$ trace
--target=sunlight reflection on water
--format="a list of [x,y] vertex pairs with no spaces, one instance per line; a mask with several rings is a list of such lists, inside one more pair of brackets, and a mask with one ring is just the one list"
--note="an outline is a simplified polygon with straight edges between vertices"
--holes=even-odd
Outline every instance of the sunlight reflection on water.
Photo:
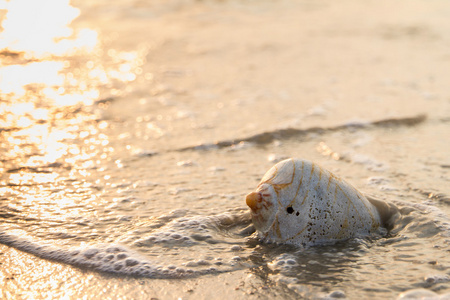
[[[79,16],[80,11],[69,4],[69,0],[47,0],[43,1],[25,0],[16,0],[0,4],[0,9],[6,10],[1,21],[3,30],[0,34],[0,130],[3,136],[0,142],[4,161],[0,167],[2,171],[15,170],[21,173],[11,175],[9,179],[11,184],[23,184],[27,182],[39,183],[48,181],[49,175],[41,172],[24,175],[25,168],[41,168],[56,162],[65,164],[78,165],[84,168],[95,165],[94,156],[99,155],[101,159],[106,159],[101,147],[106,147],[109,143],[108,137],[98,131],[108,126],[106,122],[93,123],[98,117],[93,111],[92,105],[101,98],[101,90],[108,90],[107,95],[119,95],[123,92],[115,89],[118,83],[126,83],[135,80],[145,59],[146,49],[135,51],[120,51],[113,49],[103,50],[98,43],[97,32],[86,28],[71,28],[72,21]],[[86,174],[90,172],[83,170]]]
[[[79,104],[92,105],[100,96],[99,86],[111,85],[111,81],[126,82],[134,81],[141,71],[140,67],[144,62],[142,51],[118,51],[114,49],[109,49],[104,57],[103,50],[99,47],[97,31],[86,28],[78,28],[74,30],[70,26],[73,20],[79,16],[80,10],[69,5],[69,0],[47,0],[43,1],[25,0],[17,0],[4,3],[1,8],[6,10],[1,26],[3,30],[0,34],[0,95],[2,99],[18,100],[22,102],[24,97],[31,98],[35,102],[42,98],[50,100],[57,106],[70,106]],[[101,61],[106,58],[109,62],[108,67]]]
[[79,9],[73,7],[69,4],[69,0],[44,0],[40,1],[28,0],[16,0],[5,3],[4,7],[7,11],[6,17],[2,24],[4,30],[0,35],[0,49],[6,49],[10,51],[17,52],[26,51],[28,57],[40,58],[49,55],[63,55],[78,49],[86,49],[92,51],[97,42],[97,34],[95,31],[88,29],[81,30],[74,35],[73,30],[68,26],[80,13]]
[[[93,98],[98,97],[98,91],[80,88],[73,92],[67,93],[68,87],[76,85],[82,87],[79,80],[73,80],[73,75],[62,73],[71,65],[70,61],[57,56],[72,55],[79,51],[92,52],[97,44],[97,33],[89,29],[81,29],[75,32],[68,26],[80,13],[78,9],[70,6],[69,1],[49,0],[41,1],[21,0],[7,2],[3,7],[7,11],[2,23],[3,30],[0,34],[0,98],[16,101],[24,97],[33,98],[31,102],[36,102],[41,98],[52,99],[57,105],[73,105],[79,103],[92,104]],[[23,115],[25,111],[21,113],[11,112],[15,115]],[[0,107],[3,112],[6,108]],[[22,103],[20,108],[24,108]],[[39,108],[34,105],[34,109]]]

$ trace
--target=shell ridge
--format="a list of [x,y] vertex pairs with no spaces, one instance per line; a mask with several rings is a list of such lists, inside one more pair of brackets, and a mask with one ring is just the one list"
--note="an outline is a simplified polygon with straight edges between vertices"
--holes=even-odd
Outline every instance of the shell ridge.
[[327,192],[329,189],[331,181],[333,178],[332,174],[331,173],[327,174],[329,175],[329,177],[327,185]]
[[322,177],[322,173],[323,171],[321,167],[319,165],[319,178],[317,184],[315,188],[317,190],[320,184]]
[[[304,162],[302,159],[301,164],[302,162],[302,171],[301,169],[302,175],[300,181],[300,183],[298,189],[300,188],[303,182],[304,168]],[[302,206],[305,202],[306,198],[308,195],[309,191],[307,190],[306,189],[306,194],[302,201],[303,202],[299,205]]]
[[[371,227],[374,229],[380,225],[379,222],[376,221],[376,219],[371,210],[367,205],[365,197],[361,195],[361,194],[355,187],[350,184],[348,184],[353,190],[358,198],[364,206],[366,210],[369,214],[371,218],[372,222]],[[371,205],[370,203],[367,204]]]
[[310,176],[309,183],[311,183],[312,178],[314,171],[315,165],[316,164],[312,163],[311,173]]
[[285,239],[285,241],[294,239],[303,233],[304,231],[308,226],[308,224],[306,224],[305,227],[298,232],[296,234],[289,238]]
[[273,224],[275,228],[275,232],[278,237],[282,239],[282,237],[280,229],[280,225],[278,217],[278,215],[277,213],[275,220],[275,222]]
[[301,206],[305,203],[307,196],[308,198],[309,190],[306,190],[306,193],[301,204],[299,205]]
[[348,205],[347,216],[349,213],[349,209],[350,205],[352,205],[361,222],[363,221],[360,213],[355,205],[348,195],[346,194],[342,188],[343,187],[338,186],[338,187],[342,193],[348,200]]
[[[293,173],[290,184],[291,184],[295,181],[294,180],[296,174],[296,170],[295,161],[292,157],[291,159],[292,164],[293,162]],[[299,188],[301,185],[302,180],[303,176],[303,173],[298,186],[296,193],[294,197],[288,205],[288,206],[293,204],[294,200],[295,200],[299,190]],[[279,206],[282,207],[282,205]]]
[[338,182],[335,183],[334,200],[333,203],[334,205],[337,201],[338,184]]
[[[380,222],[377,221],[371,210],[371,209],[368,208],[364,200],[360,196],[358,192],[357,195],[358,197],[366,208],[368,212],[369,213],[372,220],[372,224],[371,228],[374,229],[375,229],[381,225]],[[369,203],[369,205],[373,205],[371,204]]]
[[348,218],[346,218],[343,223],[337,235],[337,238],[343,238],[341,237],[345,234],[344,233],[343,231],[348,227]]
[[265,232],[263,238],[266,239],[271,231],[275,233],[278,237],[278,238],[282,239],[281,232],[279,226],[278,213],[275,218],[275,220],[272,224],[270,228],[269,228],[267,232]]
[[[300,181],[297,188],[296,193],[292,200],[290,202],[288,206],[292,206],[296,200],[298,196],[298,194],[302,185],[303,175],[302,173],[302,177],[301,175]],[[301,205],[303,204],[304,200],[303,201]]]
[[278,168],[276,165],[272,167],[275,169],[271,177],[267,179],[263,178],[265,177],[265,175],[262,179],[259,185],[258,186],[258,187],[263,184],[266,183],[272,184],[271,183],[271,181],[275,178],[278,173]]
[[260,184],[260,185],[264,183],[271,184],[275,191],[277,195],[277,201],[280,207],[284,207],[283,206],[280,200],[279,194],[280,190],[281,190],[287,187],[293,183],[294,181],[295,176],[296,172],[295,164],[295,160],[291,158],[290,160],[292,163],[292,170],[293,168],[292,174],[290,180],[290,182],[286,183],[273,183],[272,180],[278,175],[279,171],[278,167],[274,166],[275,169],[276,167],[276,172],[274,172],[274,174],[270,179],[266,180]]

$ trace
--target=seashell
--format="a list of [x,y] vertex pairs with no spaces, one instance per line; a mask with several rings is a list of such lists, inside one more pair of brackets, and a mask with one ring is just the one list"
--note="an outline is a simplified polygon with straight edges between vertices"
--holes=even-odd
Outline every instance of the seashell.
[[392,227],[399,214],[395,206],[373,199],[369,200],[350,184],[332,173],[309,161],[297,159],[287,159],[276,164],[263,177],[256,190],[246,196],[246,202],[251,210],[252,220],[260,238],[267,242],[285,243],[299,245],[312,245],[329,243],[357,236],[363,236],[376,232],[381,226]]

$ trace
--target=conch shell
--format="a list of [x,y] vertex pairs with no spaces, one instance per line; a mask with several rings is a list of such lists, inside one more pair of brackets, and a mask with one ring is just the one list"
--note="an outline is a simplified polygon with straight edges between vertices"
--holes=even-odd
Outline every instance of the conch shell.
[[375,199],[369,200],[351,185],[334,174],[307,160],[293,159],[287,159],[276,164],[265,174],[256,190],[246,196],[246,202],[251,210],[252,220],[260,238],[267,242],[285,243],[299,245],[312,245],[329,243],[357,236],[364,236],[376,232],[381,226],[390,227],[399,214],[395,206]]

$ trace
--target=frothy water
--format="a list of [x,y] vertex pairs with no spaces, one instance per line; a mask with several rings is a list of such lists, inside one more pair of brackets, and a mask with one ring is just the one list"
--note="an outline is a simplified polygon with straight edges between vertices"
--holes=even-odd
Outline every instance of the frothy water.
[[[185,217],[186,211],[175,211],[167,215],[157,218],[152,222],[142,223],[132,231],[121,237],[120,243],[94,244],[88,244],[81,247],[58,247],[46,239],[34,239],[24,231],[2,228],[0,234],[0,242],[4,244],[35,255],[41,258],[64,263],[83,268],[122,275],[155,278],[174,278],[195,277],[203,274],[227,272],[244,267],[240,262],[242,258],[238,255],[243,248],[240,244],[245,244],[238,232],[233,234],[231,230],[236,227],[241,227],[249,223],[248,213],[237,215],[227,214],[205,217]],[[191,260],[192,254],[187,255],[182,252],[189,251],[201,251],[207,258]],[[149,260],[157,254],[165,254],[156,261]]]
[[[407,8],[401,22],[390,18],[391,4],[321,3],[271,3],[172,1],[146,3],[62,1],[47,1],[40,7],[42,18],[28,18],[21,1],[6,3],[0,12],[3,39],[0,48],[0,274],[3,298],[83,298],[121,296],[125,298],[194,299],[228,297],[238,299],[260,298],[363,299],[369,298],[412,299],[424,296],[442,299],[450,297],[449,145],[448,64],[443,58],[449,50],[439,43],[449,29],[447,16],[422,19]],[[386,234],[351,239],[331,245],[305,247],[263,243],[255,235],[244,200],[271,166],[288,157],[306,158],[349,181],[362,192],[397,205],[402,216]],[[49,24],[55,27],[38,35],[39,43],[28,44],[32,20],[37,30]],[[434,8],[442,13],[448,6],[417,1],[417,11]],[[345,47],[351,40],[370,47],[370,51]],[[365,24],[358,22],[359,8],[371,12]],[[400,45],[406,45],[414,59],[397,55]],[[352,65],[359,71],[341,73]]]

